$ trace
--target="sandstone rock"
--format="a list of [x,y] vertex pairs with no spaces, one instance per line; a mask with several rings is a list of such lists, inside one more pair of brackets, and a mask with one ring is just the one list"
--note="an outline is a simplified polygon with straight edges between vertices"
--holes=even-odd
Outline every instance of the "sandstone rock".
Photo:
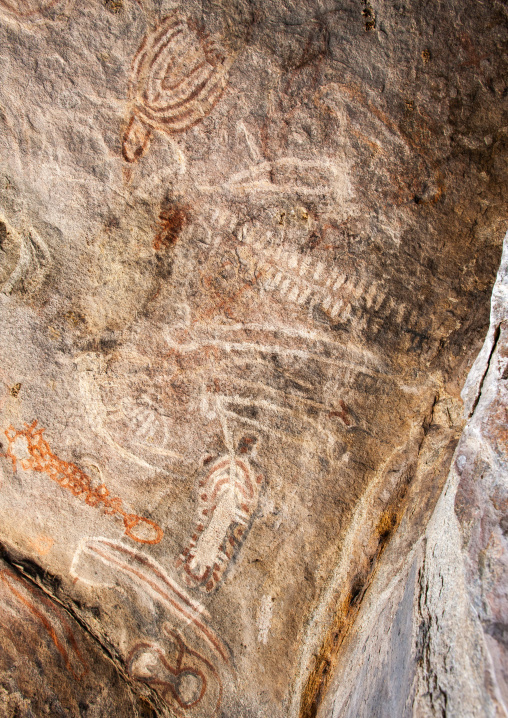
[[[455,516],[453,480],[446,478],[463,423],[460,392],[488,328],[489,301],[506,226],[507,14],[505,3],[330,0],[191,0],[180,4],[163,0],[0,0],[0,312],[2,327],[0,346],[0,538],[9,588],[20,580],[48,636],[39,648],[26,604],[6,589],[1,603],[24,629],[38,672],[23,660],[1,684],[5,711],[41,714],[54,691],[66,715],[143,715],[239,718],[332,715],[402,715],[420,712],[491,710],[503,685],[497,666],[483,679],[478,671],[487,654],[503,665],[502,490],[496,482],[504,451],[502,380],[492,379],[492,399],[482,402],[504,341],[499,317],[491,327],[488,349],[478,359],[463,395],[468,415]],[[72,673],[59,647],[67,624],[97,659],[93,681]],[[453,679],[446,661],[448,635],[458,637]],[[441,605],[437,585],[443,573],[448,599]],[[453,585],[458,584],[458,613],[453,612]],[[469,650],[478,635],[488,648]],[[7,649],[16,661],[16,640]]]
[[[19,575],[19,568],[34,578],[33,565],[23,560],[14,570],[2,562],[0,566],[0,599],[2,607],[0,669],[0,708],[2,716],[18,716],[24,718],[48,715],[55,716],[84,715],[99,718],[106,715],[128,715],[151,716],[152,712],[149,704],[143,702],[117,672],[111,662],[90,636],[63,607],[56,604],[42,591]],[[43,579],[46,590],[56,588],[46,575]]]
[[[490,329],[483,348],[468,377],[463,394],[469,417],[457,447],[453,465],[426,531],[416,534],[423,523],[418,512],[407,511],[396,535],[380,561],[377,574],[368,590],[354,626],[344,642],[329,692],[320,709],[319,716],[436,716],[505,716],[507,703],[506,628],[508,609],[506,598],[507,576],[506,507],[505,498],[507,478],[505,432],[506,428],[505,404],[506,343],[508,238],[507,234],[504,253],[493,294]],[[407,539],[413,531],[415,538],[410,545]]]

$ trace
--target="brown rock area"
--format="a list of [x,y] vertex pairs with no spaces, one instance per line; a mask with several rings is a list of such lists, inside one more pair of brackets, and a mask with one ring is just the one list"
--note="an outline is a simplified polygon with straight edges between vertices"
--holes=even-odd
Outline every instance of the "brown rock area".
[[[0,664],[0,715],[22,718],[48,715],[55,716],[84,715],[89,716],[124,715],[153,716],[151,709],[127,684],[87,632],[60,606],[53,601],[42,591],[21,577],[20,570],[34,576],[29,562],[22,562],[13,569],[2,562],[0,566],[0,596],[2,615],[0,630],[1,641]],[[46,577],[46,590],[51,585]]]
[[[492,299],[491,324],[487,339],[468,377],[463,393],[467,422],[456,448],[453,464],[426,530],[420,530],[427,517],[418,505],[422,490],[418,487],[394,537],[384,553],[348,633],[342,643],[328,691],[316,715],[340,717],[361,716],[504,716],[508,706],[508,677],[506,629],[508,622],[507,580],[508,546],[506,526],[507,498],[506,408],[508,285],[508,236]],[[439,459],[443,466],[450,463],[440,450]]]
[[508,8],[502,0],[385,0],[88,0],[0,0],[0,546],[0,704],[6,716],[168,716],[180,718],[306,718],[348,716],[506,715],[506,396],[506,260],[494,289],[491,330],[472,370],[489,325],[489,304],[506,229],[508,116]]

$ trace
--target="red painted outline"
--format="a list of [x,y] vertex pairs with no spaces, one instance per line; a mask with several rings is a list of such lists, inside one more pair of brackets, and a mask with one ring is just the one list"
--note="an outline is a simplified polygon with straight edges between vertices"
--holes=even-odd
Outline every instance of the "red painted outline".
[[[104,513],[108,515],[118,515],[122,518],[125,529],[125,535],[136,542],[146,544],[156,544],[160,542],[164,534],[163,530],[152,520],[127,512],[123,508],[123,501],[118,497],[112,497],[104,484],[93,488],[91,478],[76,465],[61,459],[52,452],[48,442],[43,437],[44,428],[36,429],[37,421],[30,424],[25,423],[25,428],[17,431],[12,425],[4,432],[9,444],[6,453],[0,455],[11,459],[16,472],[18,459],[12,450],[12,445],[20,436],[26,440],[30,458],[19,461],[22,470],[30,470],[45,473],[54,481],[77,497],[83,498],[88,505],[96,507],[103,503]],[[154,539],[139,538],[134,531],[136,527],[144,524],[154,532]]]

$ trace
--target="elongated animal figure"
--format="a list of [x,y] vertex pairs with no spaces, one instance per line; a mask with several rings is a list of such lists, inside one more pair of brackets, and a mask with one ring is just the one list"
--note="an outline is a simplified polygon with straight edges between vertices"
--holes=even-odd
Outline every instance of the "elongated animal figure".
[[220,98],[225,88],[232,60],[219,51],[210,41],[205,39],[184,19],[175,11],[169,15],[154,29],[145,36],[133,60],[129,97],[131,104],[130,118],[123,139],[122,149],[125,160],[131,163],[136,161],[148,151],[153,130],[171,134],[185,131],[208,115]]
[[264,478],[260,475],[254,475],[246,459],[233,459],[228,457],[217,460],[205,478],[200,483],[200,509],[198,522],[189,544],[183,551],[176,564],[180,569],[187,584],[192,587],[199,586],[203,591],[211,592],[218,586],[229,564],[248,532],[253,514],[257,507],[261,483]]

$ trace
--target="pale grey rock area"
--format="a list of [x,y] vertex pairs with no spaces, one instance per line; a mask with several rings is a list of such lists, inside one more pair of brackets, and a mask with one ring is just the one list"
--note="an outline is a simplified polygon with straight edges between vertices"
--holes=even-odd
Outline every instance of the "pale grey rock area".
[[508,6],[498,0],[0,0],[0,712],[8,717],[325,718],[340,716],[502,716],[506,714],[506,534],[506,255],[500,260],[508,215]]
[[[484,345],[468,376],[463,393],[467,422],[457,446],[452,467],[426,530],[411,547],[402,565],[396,565],[401,546],[400,538],[395,537],[385,553],[343,650],[328,695],[319,712],[319,716],[471,716],[503,716],[507,714],[508,696],[507,639],[508,611],[508,559],[507,516],[508,502],[507,425],[506,421],[508,364],[507,328],[508,312],[508,234],[492,297],[490,328]],[[399,532],[408,532],[403,520]]]

